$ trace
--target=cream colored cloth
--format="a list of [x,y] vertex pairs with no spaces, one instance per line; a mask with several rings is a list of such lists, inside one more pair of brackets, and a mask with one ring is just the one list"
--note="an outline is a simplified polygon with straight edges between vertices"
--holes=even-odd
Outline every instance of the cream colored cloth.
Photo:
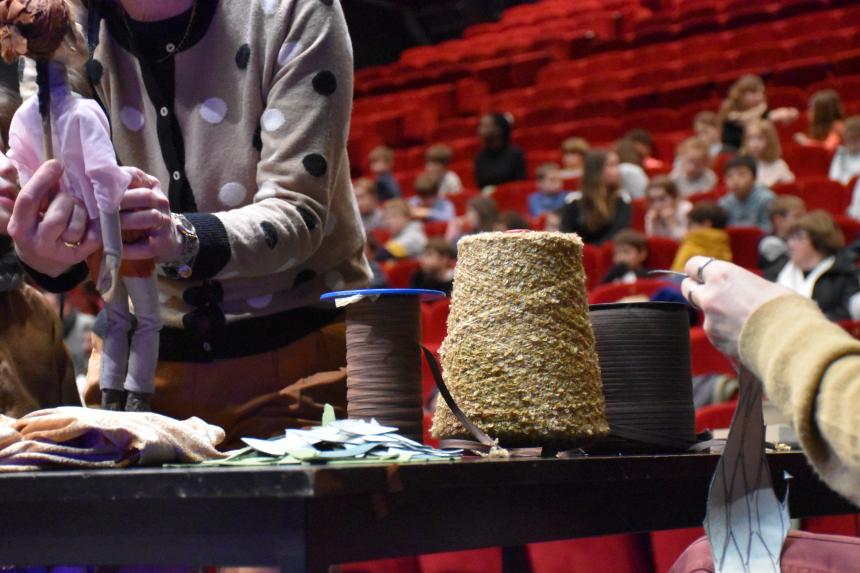
[[825,318],[814,301],[795,295],[787,295],[766,303],[749,318],[741,334],[739,345],[741,359],[763,382],[769,398],[792,418],[802,447],[814,468],[828,485],[854,503],[860,505],[860,341],[854,339],[838,326]]
[[120,468],[132,465],[158,465],[166,463],[193,463],[225,456],[214,448],[225,438],[221,428],[207,424],[198,418],[192,418],[182,421],[151,413],[113,412],[76,407],[61,407],[31,413],[17,420],[0,415],[0,473],[7,472],[65,468]]

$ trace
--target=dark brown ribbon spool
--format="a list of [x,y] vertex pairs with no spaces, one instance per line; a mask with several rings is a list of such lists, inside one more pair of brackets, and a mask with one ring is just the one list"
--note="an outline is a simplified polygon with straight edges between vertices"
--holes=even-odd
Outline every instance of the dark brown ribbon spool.
[[687,451],[695,442],[695,415],[693,403],[690,357],[689,317],[687,304],[663,302],[645,302],[593,305],[590,310],[600,367],[610,431],[609,436],[588,448],[591,452],[614,453],[664,453]]
[[400,434],[422,443],[423,437],[423,419],[420,336],[421,332],[419,296],[393,296],[386,295],[372,301],[369,297],[346,306],[347,344],[347,410],[349,418],[369,419],[375,418],[380,424],[397,427]]

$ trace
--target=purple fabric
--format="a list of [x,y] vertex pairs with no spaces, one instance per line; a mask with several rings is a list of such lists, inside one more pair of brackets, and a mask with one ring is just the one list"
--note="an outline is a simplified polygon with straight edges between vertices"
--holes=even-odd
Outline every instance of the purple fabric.
[[[790,531],[784,546],[781,562],[782,573],[843,573],[849,571],[856,571],[860,560],[860,538],[809,533],[802,531]],[[715,570],[709,545],[706,538],[702,537],[689,546],[670,569],[669,573],[714,573]]]

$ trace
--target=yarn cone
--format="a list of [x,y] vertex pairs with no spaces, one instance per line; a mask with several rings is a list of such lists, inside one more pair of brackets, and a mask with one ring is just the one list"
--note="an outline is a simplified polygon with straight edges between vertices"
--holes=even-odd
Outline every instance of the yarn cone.
[[[467,236],[458,243],[458,256],[447,336],[440,349],[444,379],[455,401],[469,418],[504,447],[544,446],[574,447],[604,436],[609,432],[593,331],[589,318],[582,259],[583,242],[574,234],[535,232],[495,233]],[[438,438],[470,438],[466,431],[440,399],[431,431]]]

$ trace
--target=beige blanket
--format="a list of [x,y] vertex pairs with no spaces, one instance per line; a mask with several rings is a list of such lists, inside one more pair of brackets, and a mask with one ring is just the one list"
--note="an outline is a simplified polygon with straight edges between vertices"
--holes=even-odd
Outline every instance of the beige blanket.
[[193,463],[225,456],[214,448],[224,439],[223,429],[208,424],[196,417],[181,421],[151,413],[112,412],[76,407],[61,407],[31,413],[17,420],[0,415],[0,473],[5,472],[69,468],[120,468],[132,465],[158,465],[166,463]]

